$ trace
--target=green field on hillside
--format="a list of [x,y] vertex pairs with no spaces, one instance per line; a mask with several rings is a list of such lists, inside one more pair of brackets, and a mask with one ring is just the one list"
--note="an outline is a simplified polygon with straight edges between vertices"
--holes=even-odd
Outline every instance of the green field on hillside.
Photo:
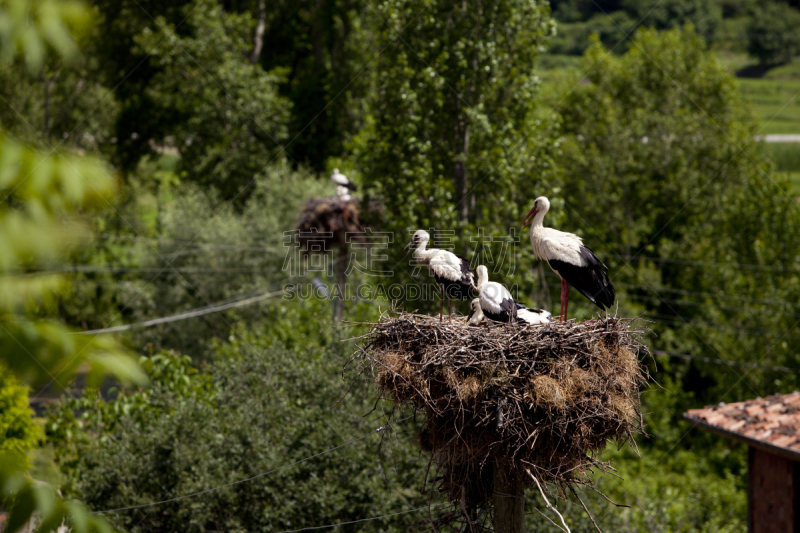
[[742,95],[752,103],[754,110],[761,122],[761,134],[775,134],[800,133],[800,81],[792,81],[742,78],[738,80]]
[[[752,59],[743,54],[734,54],[721,52],[718,57],[734,73],[761,74],[760,78],[742,77],[738,79],[741,94],[752,104],[755,113],[761,122],[761,134],[777,134],[800,133],[800,59],[788,65],[777,67],[763,73],[754,73],[755,67]],[[552,84],[572,73],[579,73],[581,57],[572,55],[554,54],[544,54],[539,61],[539,76],[543,82],[545,91],[552,88]]]

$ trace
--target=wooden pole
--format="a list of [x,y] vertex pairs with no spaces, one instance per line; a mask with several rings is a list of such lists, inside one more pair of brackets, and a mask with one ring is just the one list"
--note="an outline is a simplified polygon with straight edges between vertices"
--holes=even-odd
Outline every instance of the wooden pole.
[[[347,251],[348,249],[346,243],[341,243],[338,252],[337,256],[334,260],[334,267],[336,278],[336,282],[339,287],[339,291],[334,291],[334,299],[333,320],[336,324],[342,320],[344,311],[344,300],[346,297],[346,271],[348,255]],[[336,297],[341,295],[341,298]]]
[[524,533],[525,511],[524,486],[522,477],[511,470],[505,462],[496,459],[494,466],[494,533]]

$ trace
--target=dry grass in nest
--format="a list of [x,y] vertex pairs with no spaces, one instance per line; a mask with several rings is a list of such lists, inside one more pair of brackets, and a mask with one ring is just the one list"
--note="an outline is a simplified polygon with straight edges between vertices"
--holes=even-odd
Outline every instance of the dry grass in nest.
[[633,435],[644,430],[640,410],[640,391],[649,379],[638,355],[650,353],[639,340],[643,332],[632,328],[632,320],[609,318],[580,323],[571,322],[529,327],[503,324],[468,326],[463,318],[440,322],[438,318],[402,313],[396,316],[385,314],[369,329],[352,360],[361,363],[360,371],[371,369],[382,397],[424,413],[427,421],[417,437],[421,446],[430,455],[437,468],[439,489],[466,507],[483,507],[492,496],[493,466],[498,459],[522,475],[529,485],[533,482],[527,471],[542,481],[556,484],[562,493],[576,485],[591,485],[591,469],[607,470],[611,467],[596,458],[610,440],[633,444]]

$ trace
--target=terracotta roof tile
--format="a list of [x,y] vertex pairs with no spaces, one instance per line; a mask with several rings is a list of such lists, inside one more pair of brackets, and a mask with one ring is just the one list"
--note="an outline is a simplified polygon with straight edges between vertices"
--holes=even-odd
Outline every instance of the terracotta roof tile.
[[685,416],[688,420],[701,422],[722,430],[760,441],[766,444],[783,448],[794,453],[800,453],[800,391],[782,395],[778,394],[772,396],[728,404],[721,403],[715,406],[689,410]]

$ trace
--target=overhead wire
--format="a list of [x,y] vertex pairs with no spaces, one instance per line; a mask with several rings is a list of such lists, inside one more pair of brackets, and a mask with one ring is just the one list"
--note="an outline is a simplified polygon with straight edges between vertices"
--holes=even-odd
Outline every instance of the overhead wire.
[[750,368],[772,370],[782,372],[800,373],[800,368],[793,368],[781,366],[766,365],[741,361],[728,360],[716,358],[712,358],[681,353],[654,349],[650,351],[655,355],[665,356],[687,360],[697,360],[708,363],[732,366],[740,366]]
[[[640,256],[629,256],[623,255],[618,257],[628,261],[639,260],[652,261],[658,263],[666,263],[687,265],[706,266],[726,267],[742,269],[759,270],[783,272],[800,272],[800,265],[796,266],[755,265],[751,264],[730,262],[724,262],[704,261],[681,259]],[[604,257],[609,257],[608,254],[600,254]]]
[[322,529],[371,521],[397,516],[423,510],[441,506],[444,505],[448,505],[445,503],[441,503],[429,506],[428,505],[414,509],[404,511],[380,516],[362,519],[351,521],[319,526],[304,527],[298,529],[281,531],[275,533],[295,533],[303,531]]
[[124,331],[136,328],[148,327],[205,315],[248,305],[269,299],[282,294],[289,292],[290,289],[281,289],[281,290],[223,304],[215,304],[199,308],[174,315],[123,325],[85,331],[75,332],[73,334],[83,335],[110,333]]

